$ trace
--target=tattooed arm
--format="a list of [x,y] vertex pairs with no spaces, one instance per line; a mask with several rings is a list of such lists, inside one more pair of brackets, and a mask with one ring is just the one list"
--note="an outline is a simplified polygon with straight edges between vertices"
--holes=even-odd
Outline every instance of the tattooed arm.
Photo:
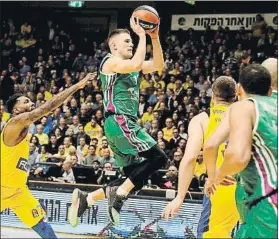
[[9,123],[10,128],[14,126],[18,132],[19,128],[23,129],[27,127],[32,123],[36,121],[45,115],[49,114],[52,111],[59,107],[69,96],[73,94],[80,89],[84,88],[88,81],[94,79],[92,78],[96,77],[96,73],[89,73],[85,78],[76,84],[69,88],[61,92],[50,100],[48,101],[44,104],[30,112],[26,112],[13,117]]

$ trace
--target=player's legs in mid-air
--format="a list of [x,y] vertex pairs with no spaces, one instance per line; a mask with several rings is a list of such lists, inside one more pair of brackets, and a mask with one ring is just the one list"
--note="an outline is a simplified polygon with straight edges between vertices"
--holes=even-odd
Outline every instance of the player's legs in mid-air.
[[[163,151],[156,145],[156,141],[141,128],[136,122],[136,120],[122,115],[115,115],[107,117],[105,124],[105,133],[111,147],[115,155],[117,166],[122,167],[125,175],[127,179],[119,179],[113,182],[104,189],[100,189],[87,195],[79,190],[75,190],[73,194],[73,201],[69,213],[69,220],[72,226],[76,226],[78,219],[89,205],[100,199],[108,198],[109,206],[108,204],[109,217],[114,224],[118,224],[120,212],[124,202],[131,190],[139,190],[143,187],[143,182],[154,172],[164,166],[167,161],[167,157]],[[140,162],[136,160],[138,156],[147,159]]]

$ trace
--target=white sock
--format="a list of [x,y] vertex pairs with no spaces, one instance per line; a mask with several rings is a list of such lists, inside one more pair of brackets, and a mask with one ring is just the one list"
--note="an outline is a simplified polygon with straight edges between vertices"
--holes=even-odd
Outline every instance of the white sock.
[[92,192],[90,193],[89,193],[86,199],[89,206],[93,205],[93,204],[97,202],[94,200],[93,199],[93,192]]
[[129,192],[128,192],[121,186],[120,185],[116,192],[119,196],[120,195],[128,196]]

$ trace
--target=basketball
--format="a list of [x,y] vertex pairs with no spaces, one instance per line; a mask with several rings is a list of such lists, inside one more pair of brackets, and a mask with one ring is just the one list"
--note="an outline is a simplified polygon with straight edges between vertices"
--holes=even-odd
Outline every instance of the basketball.
[[159,15],[157,11],[152,7],[145,5],[144,5],[135,9],[132,15],[132,17],[137,18],[138,16],[139,20],[139,23],[142,28],[147,31],[151,31],[155,29],[158,25],[160,21]]

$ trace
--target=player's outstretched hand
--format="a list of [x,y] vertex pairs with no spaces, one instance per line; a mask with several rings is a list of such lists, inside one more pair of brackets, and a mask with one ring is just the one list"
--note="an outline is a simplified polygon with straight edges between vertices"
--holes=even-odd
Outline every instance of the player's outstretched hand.
[[93,72],[95,73],[88,73],[82,80],[77,83],[78,85],[79,83],[79,88],[81,89],[85,87],[86,86],[88,81],[93,81],[97,76],[97,72]]
[[166,219],[168,222],[169,218],[174,219],[175,215],[179,212],[178,211],[180,208],[183,202],[184,201],[180,199],[176,197],[177,198],[175,198],[167,205],[162,214],[162,218]]
[[139,22],[139,18],[137,18],[136,17],[136,22],[134,17],[131,17],[130,20],[130,25],[133,31],[139,36],[145,35],[146,33],[144,29],[140,26]]

